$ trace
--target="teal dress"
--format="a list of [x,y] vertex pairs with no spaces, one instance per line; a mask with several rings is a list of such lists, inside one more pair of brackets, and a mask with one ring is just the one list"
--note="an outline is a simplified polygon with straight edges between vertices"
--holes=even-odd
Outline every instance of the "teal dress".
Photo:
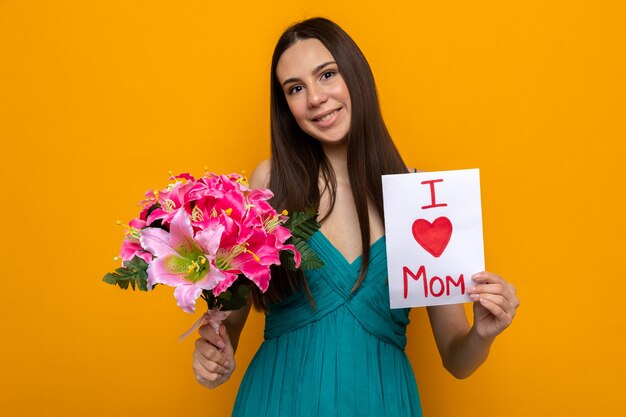
[[421,408],[416,384],[412,369],[404,350],[406,343],[405,329],[409,321],[408,317],[409,309],[390,309],[387,279],[387,263],[384,236],[371,246],[369,268],[362,284],[355,293],[350,294],[360,272],[361,258],[350,264],[319,230],[308,242],[326,263],[323,268],[307,272],[307,281],[316,304],[315,310],[303,292],[297,293],[278,304],[272,305],[266,317],[265,339],[248,368],[240,386],[232,415],[236,417],[358,417],[392,417],[421,416]]

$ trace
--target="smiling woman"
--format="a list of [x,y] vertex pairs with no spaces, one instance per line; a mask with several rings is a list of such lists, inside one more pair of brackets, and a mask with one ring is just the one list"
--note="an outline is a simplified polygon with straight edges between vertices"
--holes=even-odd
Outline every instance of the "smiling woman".
[[296,43],[280,57],[276,70],[276,76],[283,87],[289,108],[298,125],[303,131],[322,142],[331,143],[339,143],[345,139],[350,126],[350,94],[336,63],[330,53],[318,39],[305,39]]
[[[421,416],[421,407],[415,379],[405,351],[409,309],[390,309],[384,232],[381,175],[407,173],[407,168],[391,139],[381,116],[374,79],[366,59],[351,38],[333,22],[318,17],[292,25],[279,39],[273,55],[271,75],[272,160],[262,162],[251,177],[251,187],[270,187],[274,194],[274,208],[299,211],[315,207],[321,227],[311,238],[309,244],[325,262],[322,268],[304,273],[278,268],[274,270],[267,293],[255,292],[254,305],[266,312],[265,339],[246,372],[239,391],[233,413],[236,417],[281,416]],[[513,286],[495,274],[484,272],[474,275],[476,287],[470,290],[474,298],[474,325],[470,326],[461,305],[429,307],[431,324],[443,363],[457,377],[467,377],[485,360],[493,339],[510,324],[519,303]],[[250,306],[232,314],[218,334],[203,326],[193,354],[197,380],[211,389],[229,378],[234,368],[234,346],[229,339],[238,340]]]

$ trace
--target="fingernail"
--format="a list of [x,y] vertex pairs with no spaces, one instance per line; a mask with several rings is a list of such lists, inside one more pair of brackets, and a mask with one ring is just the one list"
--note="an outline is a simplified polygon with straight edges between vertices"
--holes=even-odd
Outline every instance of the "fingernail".
[[222,341],[218,341],[217,345],[219,349],[223,349],[225,347],[225,343]]
[[480,298],[479,294],[471,294],[470,296],[471,300],[476,301],[480,299]]
[[229,368],[230,364],[229,361],[225,361],[223,366],[226,368]]

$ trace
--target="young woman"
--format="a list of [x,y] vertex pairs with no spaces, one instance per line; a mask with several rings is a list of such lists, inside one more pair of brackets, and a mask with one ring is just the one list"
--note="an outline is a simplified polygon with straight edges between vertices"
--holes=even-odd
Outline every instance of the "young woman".
[[[275,194],[273,202],[276,208],[297,211],[312,206],[317,208],[321,228],[308,242],[325,262],[324,268],[297,275],[280,269],[274,271],[269,290],[264,296],[256,295],[254,304],[266,312],[265,340],[250,365],[242,382],[233,412],[235,416],[420,416],[421,409],[415,380],[404,350],[409,309],[390,309],[387,282],[381,175],[409,172],[395,147],[381,117],[374,80],[368,63],[358,47],[342,29],[328,19],[316,18],[294,24],[283,33],[274,51],[271,70],[271,160],[262,162],[250,178],[252,187],[269,187]],[[472,276],[476,284],[470,291],[474,304],[473,326],[469,324],[462,305],[428,307],[428,313],[443,364],[455,377],[464,378],[474,372],[486,358],[494,338],[511,323],[519,303],[513,286],[493,273],[481,272]],[[211,389],[228,380],[235,367],[234,354],[250,307],[232,314],[216,335],[209,327],[201,327],[194,354],[194,368],[197,380]]]

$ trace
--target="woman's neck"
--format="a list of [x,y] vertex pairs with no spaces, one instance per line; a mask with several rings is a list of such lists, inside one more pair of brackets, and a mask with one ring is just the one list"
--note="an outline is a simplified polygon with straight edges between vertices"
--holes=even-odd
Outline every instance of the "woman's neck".
[[347,154],[347,144],[344,143],[340,144],[328,144],[322,143],[322,149],[324,153],[328,159],[338,181],[348,181]]

